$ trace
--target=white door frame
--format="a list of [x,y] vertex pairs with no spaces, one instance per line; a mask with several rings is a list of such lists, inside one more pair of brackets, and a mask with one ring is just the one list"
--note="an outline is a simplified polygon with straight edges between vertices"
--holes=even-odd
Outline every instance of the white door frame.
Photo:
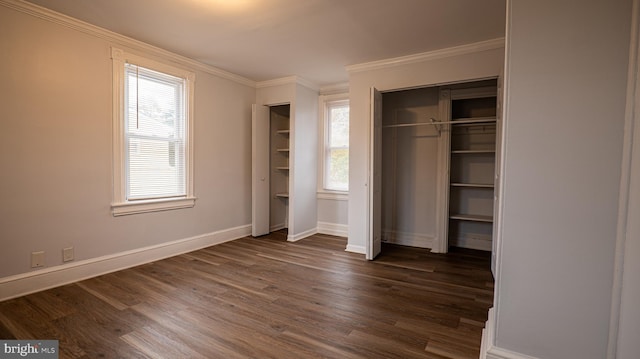
[[381,189],[382,137],[382,99],[381,94],[375,87],[371,87],[370,92],[370,138],[369,179],[368,183],[369,187],[368,201],[369,213],[368,219],[367,244],[365,250],[366,260],[372,260],[380,253],[381,249],[382,234],[381,227]]

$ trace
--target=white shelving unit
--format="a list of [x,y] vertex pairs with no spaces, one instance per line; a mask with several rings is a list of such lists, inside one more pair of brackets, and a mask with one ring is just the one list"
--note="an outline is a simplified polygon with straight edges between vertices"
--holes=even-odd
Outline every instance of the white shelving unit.
[[479,90],[451,91],[451,99],[449,132],[450,136],[448,226],[449,245],[476,249],[491,250],[493,220],[495,163],[496,159],[496,130],[497,120],[496,116],[497,98],[495,89],[477,89]]
[[290,145],[290,105],[270,106],[270,140],[271,144],[270,165],[271,169],[270,180],[270,230],[276,230],[288,227],[289,197],[289,191]]

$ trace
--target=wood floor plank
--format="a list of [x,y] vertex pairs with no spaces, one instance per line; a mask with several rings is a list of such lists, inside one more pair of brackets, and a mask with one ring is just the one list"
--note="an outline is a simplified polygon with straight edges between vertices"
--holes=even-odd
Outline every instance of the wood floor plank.
[[[55,339],[59,340],[59,349],[61,357],[70,358],[84,358],[86,354],[84,350],[77,344],[76,340],[53,322],[42,319],[43,313],[28,302],[26,297],[14,299],[0,303],[0,322],[10,331],[11,335],[2,339],[16,339],[20,340],[39,339]],[[51,290],[47,292],[55,291]]]
[[371,352],[372,357],[381,358],[396,358],[400,359],[417,358],[422,358],[424,355],[424,350],[422,348],[410,346],[399,346],[396,341],[388,338],[379,336],[362,330],[354,330],[348,337],[350,343],[367,350]]
[[296,333],[287,329],[282,335],[286,337],[290,337],[307,346],[315,349],[320,356],[325,357],[332,357],[349,359],[350,358],[359,358],[360,356],[348,350],[348,348],[341,347],[335,344],[335,342],[329,342],[317,339],[319,338],[303,334]]
[[[92,358],[121,358],[125,357],[136,358],[149,358],[134,348],[127,345],[120,340],[120,336],[124,334],[129,330],[133,330],[134,327],[123,328],[120,324],[121,317],[109,323],[102,324],[88,320],[81,314],[76,313],[58,319],[53,322],[56,328],[61,332],[66,334],[60,339],[59,346],[62,357],[77,357],[81,358],[85,356]],[[69,354],[70,349],[76,350],[74,354]],[[128,315],[123,313],[123,316]]]
[[[12,331],[4,324],[2,319],[3,317],[1,313],[0,314],[0,338],[1,338],[9,340],[15,340],[16,338]],[[6,316],[5,319],[6,321]]]
[[429,250],[383,244],[383,252],[375,261],[367,261],[360,255],[344,251],[346,239],[328,235],[317,235],[295,242],[287,242],[286,230],[256,238],[247,237],[215,246],[0,303],[0,337],[7,339],[60,339],[60,358],[335,358],[478,358],[481,334],[493,299],[493,281],[490,269],[490,255],[484,252],[454,248],[448,255],[432,254]]
[[150,358],[182,358],[207,359],[207,357],[195,351],[186,343],[174,339],[164,335],[152,327],[145,327],[122,336],[122,340],[143,353]]

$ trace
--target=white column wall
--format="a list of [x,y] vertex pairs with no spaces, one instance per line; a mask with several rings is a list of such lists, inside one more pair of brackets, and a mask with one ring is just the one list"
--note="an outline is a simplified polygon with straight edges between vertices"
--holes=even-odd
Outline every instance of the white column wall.
[[528,356],[552,359],[579,358],[605,358],[607,352],[622,150],[630,24],[631,1],[547,1],[532,2],[510,1],[507,22],[505,128],[502,215],[500,221],[496,305],[496,346]]
[[295,214],[293,218],[295,228],[295,232],[289,232],[289,240],[297,240],[317,232],[317,194],[318,142],[318,92],[301,85],[296,84],[296,98],[295,111],[295,123],[291,139],[294,143],[293,153],[294,161],[292,168],[293,182],[293,200],[291,210]]

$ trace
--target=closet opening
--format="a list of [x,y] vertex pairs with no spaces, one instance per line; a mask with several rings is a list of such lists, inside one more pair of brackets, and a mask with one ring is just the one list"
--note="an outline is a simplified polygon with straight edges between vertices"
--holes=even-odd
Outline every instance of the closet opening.
[[270,156],[269,160],[270,164],[269,213],[269,232],[280,231],[285,234],[288,227],[289,190],[290,152],[290,105],[269,106],[269,152]]
[[383,251],[393,245],[428,248],[435,253],[446,253],[450,250],[459,252],[458,248],[491,252],[493,240],[493,217],[497,178],[497,153],[499,133],[497,79],[394,91],[382,93],[381,105],[382,121],[381,150],[373,151],[381,157],[381,168],[380,215],[371,218],[379,218],[380,223],[372,223],[380,229]]
[[275,231],[288,235],[289,221],[289,208],[290,192],[289,194],[291,148],[290,143],[290,104],[284,104],[275,106],[257,105],[252,105],[252,236],[256,237],[266,235]]

